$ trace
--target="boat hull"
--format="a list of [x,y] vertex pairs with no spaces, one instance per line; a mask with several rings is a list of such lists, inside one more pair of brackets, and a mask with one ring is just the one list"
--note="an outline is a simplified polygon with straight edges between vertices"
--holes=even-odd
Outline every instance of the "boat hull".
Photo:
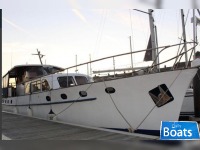
[[[160,128],[161,121],[176,121],[178,120],[185,93],[192,79],[198,70],[194,68],[190,69],[180,70],[158,73],[111,80],[103,82],[99,82],[67,88],[64,88],[22,96],[6,98],[3,98],[3,110],[19,114],[47,119],[50,119],[52,114],[55,120],[63,122],[88,126],[108,128],[140,130],[159,130]],[[166,86],[173,97],[173,100],[159,107],[157,107],[149,92],[163,84]],[[110,87],[114,88],[114,93],[106,93],[106,87]],[[80,96],[80,91],[85,91],[88,95],[84,97]],[[61,95],[65,94],[67,98],[63,99]],[[51,101],[47,101],[47,97],[50,97]]]

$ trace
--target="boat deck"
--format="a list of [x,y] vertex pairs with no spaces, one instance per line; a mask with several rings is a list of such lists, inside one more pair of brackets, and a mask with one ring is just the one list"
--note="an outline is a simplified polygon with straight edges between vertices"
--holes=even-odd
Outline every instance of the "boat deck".
[[116,131],[107,129],[97,128],[92,128],[74,125],[58,123],[58,122],[49,121],[36,118],[34,118],[18,115],[5,112],[2,112],[2,139],[5,140],[33,140],[37,139],[42,140],[42,139],[47,140],[125,140],[129,141],[144,140],[154,140],[159,139],[159,137],[139,134]]

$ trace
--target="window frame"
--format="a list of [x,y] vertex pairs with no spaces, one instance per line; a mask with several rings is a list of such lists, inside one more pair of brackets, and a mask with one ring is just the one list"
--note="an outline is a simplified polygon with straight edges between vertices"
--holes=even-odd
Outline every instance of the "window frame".
[[[67,88],[67,87],[72,87],[76,85],[76,83],[74,79],[73,76],[59,76],[59,77],[57,77],[57,80],[60,88]],[[63,80],[64,78],[66,78],[67,85],[66,86],[61,86],[62,83],[60,81],[61,78]],[[73,82],[72,85],[69,84],[69,82],[71,80]],[[71,79],[69,80],[69,79]],[[64,81],[65,81],[65,80]],[[62,82],[63,82],[63,81]],[[60,84],[61,83],[61,84]]]
[[[74,77],[77,84],[78,85],[83,85],[88,83],[88,81],[87,77],[83,76],[75,76]],[[76,77],[80,78],[81,77],[83,79],[84,78],[85,79],[85,83],[81,84],[77,81],[81,81],[76,79],[78,78]]]

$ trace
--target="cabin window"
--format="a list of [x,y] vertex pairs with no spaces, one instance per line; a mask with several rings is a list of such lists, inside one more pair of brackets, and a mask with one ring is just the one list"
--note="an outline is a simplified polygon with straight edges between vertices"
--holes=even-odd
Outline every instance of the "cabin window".
[[50,87],[48,81],[45,79],[43,79],[42,82],[42,91],[49,91],[50,89]]
[[25,83],[25,94],[30,94],[30,83]]
[[8,80],[9,76],[7,73],[7,75],[3,77],[3,83],[2,81],[3,87],[3,91],[2,96],[4,97],[8,97]]
[[76,81],[78,85],[80,85],[88,83],[88,81],[86,77],[82,76],[75,76]]
[[75,85],[75,83],[72,76],[62,76],[64,77],[59,77],[57,78],[60,86],[62,88],[73,86]]
[[40,92],[41,90],[41,82],[42,81],[38,80],[31,83],[31,92]]
[[16,87],[16,79],[14,78],[9,78],[9,87],[17,88]]
[[7,88],[8,86],[8,75],[6,75],[3,79],[3,88]]
[[11,97],[16,96],[16,79],[14,78],[9,78],[9,85],[8,89],[9,87],[8,92],[8,96]]

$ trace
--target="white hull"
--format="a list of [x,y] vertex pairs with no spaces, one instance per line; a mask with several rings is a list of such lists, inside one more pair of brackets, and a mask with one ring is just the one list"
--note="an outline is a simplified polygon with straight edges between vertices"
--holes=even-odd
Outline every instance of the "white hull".
[[[132,129],[159,130],[161,121],[174,121],[178,120],[185,93],[192,79],[196,73],[197,69],[193,69],[181,70],[152,74],[145,75],[113,80],[108,81],[89,84],[54,90],[50,92],[41,92],[41,93],[24,96],[15,97],[3,99],[7,103],[3,103],[3,110],[20,114],[32,116],[47,119],[51,108],[55,114],[60,114],[56,116],[56,120],[68,123],[70,123],[98,127],[111,128],[126,129],[132,127]],[[157,107],[149,94],[149,91],[162,84],[166,84],[174,99],[174,100],[160,107]],[[115,93],[109,95],[105,91],[106,86],[115,88]],[[79,98],[79,91],[86,91],[88,96]],[[67,99],[63,100],[60,95],[64,93],[67,95]],[[46,100],[46,96],[51,96],[51,102]],[[64,103],[66,102],[76,100],[76,102]],[[31,105],[34,104],[40,104],[43,103],[46,105]],[[31,110],[28,110],[28,106],[29,102]],[[47,103],[54,103],[48,106]],[[60,113],[64,108],[66,110]],[[56,102],[64,102],[59,104]],[[21,105],[27,105],[25,106],[19,106]]]

